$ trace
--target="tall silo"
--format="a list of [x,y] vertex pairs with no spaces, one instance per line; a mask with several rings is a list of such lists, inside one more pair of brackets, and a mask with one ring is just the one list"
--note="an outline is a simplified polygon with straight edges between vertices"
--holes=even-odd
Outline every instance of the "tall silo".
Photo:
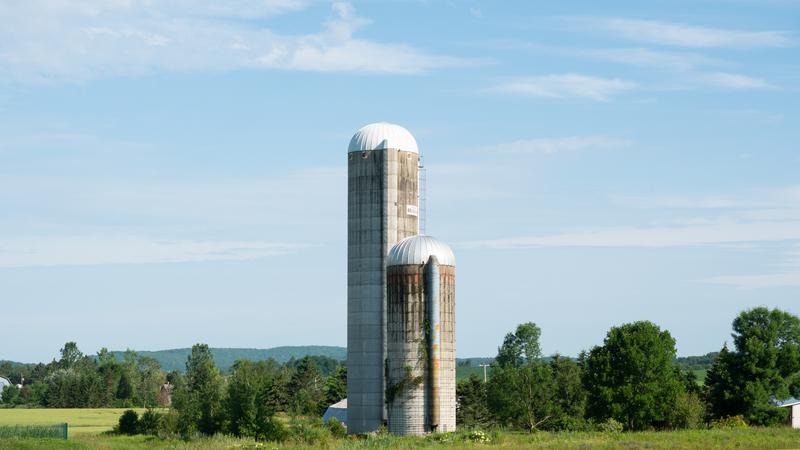
[[399,242],[390,250],[387,261],[387,329],[388,369],[387,384],[388,428],[390,432],[402,435],[417,435],[432,432],[454,432],[456,425],[455,320],[455,257],[448,246],[429,236],[420,235],[407,238]]
[[359,129],[351,139],[348,151],[348,336],[347,340],[348,392],[348,433],[374,432],[385,422],[386,306],[386,255],[395,242],[418,233],[418,176],[419,154],[415,139],[405,128],[387,123],[374,123]]

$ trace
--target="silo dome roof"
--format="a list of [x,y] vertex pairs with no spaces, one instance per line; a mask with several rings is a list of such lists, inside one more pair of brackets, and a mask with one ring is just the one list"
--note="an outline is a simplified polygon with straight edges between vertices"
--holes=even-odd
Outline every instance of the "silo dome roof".
[[352,137],[349,145],[348,152],[354,152],[383,149],[394,149],[419,153],[416,141],[412,134],[404,128],[398,125],[385,122],[377,122],[365,126],[358,130]]
[[387,266],[410,265],[426,264],[431,254],[436,256],[440,265],[455,266],[455,257],[450,247],[438,240],[430,236],[422,235],[407,237],[395,244],[389,252],[387,259]]

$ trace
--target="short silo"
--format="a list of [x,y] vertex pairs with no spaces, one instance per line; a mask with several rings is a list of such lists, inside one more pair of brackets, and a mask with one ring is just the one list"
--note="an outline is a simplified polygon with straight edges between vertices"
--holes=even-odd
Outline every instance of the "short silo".
[[455,386],[455,258],[451,249],[445,244],[429,236],[419,235],[400,240],[389,252],[387,259],[387,382],[386,396],[389,432],[402,435],[416,435],[432,432],[447,432],[455,430],[456,391]]

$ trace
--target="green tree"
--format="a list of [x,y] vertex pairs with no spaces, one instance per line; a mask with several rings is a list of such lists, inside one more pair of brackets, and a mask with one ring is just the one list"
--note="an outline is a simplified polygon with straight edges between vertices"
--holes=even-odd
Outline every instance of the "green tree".
[[61,357],[58,363],[59,367],[65,369],[69,369],[73,367],[82,359],[84,355],[78,348],[77,344],[71,341],[66,343],[60,351]]
[[584,421],[586,402],[586,391],[583,386],[581,377],[582,373],[579,365],[571,359],[555,355],[549,363],[553,378],[553,386],[555,390],[551,412],[553,418],[546,426],[551,429],[564,430],[576,430],[582,428]]
[[781,399],[791,396],[800,396],[800,318],[782,310],[759,307],[744,311],[733,321],[733,339],[735,350],[730,352],[725,346],[718,356],[706,379],[709,407],[713,419],[742,414],[748,422],[758,425],[775,425],[786,419],[786,412],[771,405],[770,400],[774,398]]
[[347,396],[347,368],[343,365],[339,365],[336,369],[334,373],[327,378],[325,386],[325,400],[326,406],[339,402]]
[[134,388],[129,375],[128,371],[124,371],[119,375],[119,380],[116,391],[116,398],[123,401],[128,400],[128,402],[123,402],[123,404],[128,403],[126,406],[131,406],[129,401],[133,398]]
[[489,408],[500,424],[524,429],[532,432],[540,428],[553,417],[553,397],[555,393],[552,372],[547,364],[537,361],[533,361],[520,367],[512,366],[500,366],[492,369],[492,376],[487,385],[487,395]]
[[21,403],[20,390],[16,385],[12,384],[5,387],[0,393],[0,403],[8,405],[13,405]]
[[145,356],[139,356],[137,360],[137,374],[136,393],[137,403],[145,407],[151,407],[156,405],[158,401],[158,395],[162,384],[164,383],[165,377],[161,370],[160,365],[156,359]]
[[122,414],[119,419],[117,428],[119,433],[129,435],[134,435],[139,433],[139,417],[136,411],[129,409]]
[[316,365],[310,357],[303,357],[298,363],[288,383],[287,388],[290,400],[289,408],[292,413],[304,415],[312,415],[321,414],[326,406],[324,403],[325,396],[323,378]]
[[175,408],[179,412],[180,431],[185,436],[189,436],[197,432],[207,435],[212,435],[221,430],[224,417],[222,400],[223,380],[210,352],[208,346],[204,344],[194,344],[186,364],[186,383],[181,389],[177,389],[173,399]]
[[[227,388],[226,411],[228,432],[237,436],[256,436],[258,429],[258,419],[263,416],[266,410],[271,411],[266,415],[271,417],[274,410],[266,405],[259,405],[259,402],[263,401],[262,392],[270,385],[278,370],[273,360],[256,362],[241,360],[234,363]],[[258,415],[261,408],[261,416]]]
[[492,422],[492,417],[488,407],[486,384],[481,377],[471,373],[469,378],[458,382],[456,388],[457,401],[456,418],[456,422],[459,427],[472,428],[479,428],[489,426]]
[[587,416],[601,423],[611,418],[623,423],[627,430],[641,430],[655,428],[664,428],[670,425],[670,414],[679,398],[685,391],[675,366],[675,341],[668,332],[647,321],[640,321],[612,328],[608,333],[602,346],[596,346],[587,355],[583,355],[583,383],[587,391]]
[[529,322],[518,325],[515,333],[509,333],[505,336],[503,344],[498,350],[498,354],[495,360],[497,365],[503,367],[512,366],[519,367],[527,363],[535,360],[541,357],[541,351],[539,341],[541,330],[536,324]]

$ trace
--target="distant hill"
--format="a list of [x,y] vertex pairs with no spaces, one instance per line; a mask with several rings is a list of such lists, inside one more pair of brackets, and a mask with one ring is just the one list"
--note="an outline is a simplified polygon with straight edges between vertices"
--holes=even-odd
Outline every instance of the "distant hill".
[[[216,364],[221,370],[226,371],[239,359],[257,361],[266,360],[271,358],[280,363],[284,363],[293,358],[297,359],[307,356],[323,356],[342,361],[346,360],[346,351],[345,347],[329,346],[285,346],[266,349],[228,348],[210,348]],[[169,371],[175,370],[184,372],[187,358],[191,351],[189,348],[154,351],[137,351],[138,355],[151,357],[157,360],[161,366],[162,370]],[[125,352],[120,351],[112,351],[119,361]]]

